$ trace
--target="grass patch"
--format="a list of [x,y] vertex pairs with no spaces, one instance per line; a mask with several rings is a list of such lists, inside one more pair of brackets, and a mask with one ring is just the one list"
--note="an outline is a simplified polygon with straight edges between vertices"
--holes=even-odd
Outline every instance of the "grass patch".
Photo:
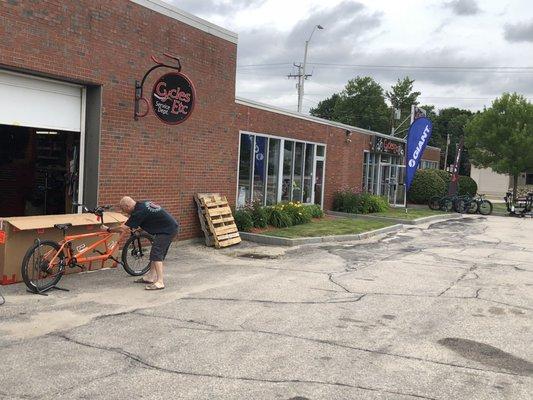
[[493,212],[502,214],[508,214],[507,207],[505,203],[494,203],[494,202],[492,203],[493,207]]
[[386,227],[395,224],[392,222],[379,220],[340,218],[325,218],[320,220],[315,220],[309,223],[300,225],[293,226],[286,228],[272,230],[263,233],[269,236],[273,236],[287,238],[316,237],[337,235],[356,234]]
[[404,208],[391,208],[384,212],[368,214],[366,215],[371,216],[380,216],[400,219],[411,220],[435,215],[446,214],[442,211],[435,211],[428,208],[408,208],[406,213]]

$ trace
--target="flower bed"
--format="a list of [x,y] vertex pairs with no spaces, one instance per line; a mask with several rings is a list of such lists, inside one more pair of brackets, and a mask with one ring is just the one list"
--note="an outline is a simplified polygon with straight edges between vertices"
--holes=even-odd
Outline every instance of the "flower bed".
[[257,203],[248,204],[234,212],[235,221],[239,231],[247,232],[251,232],[254,228],[262,230],[268,227],[279,228],[283,228],[308,223],[315,219],[323,218],[324,214],[319,205],[307,205],[296,202],[287,202],[269,206],[262,206]]

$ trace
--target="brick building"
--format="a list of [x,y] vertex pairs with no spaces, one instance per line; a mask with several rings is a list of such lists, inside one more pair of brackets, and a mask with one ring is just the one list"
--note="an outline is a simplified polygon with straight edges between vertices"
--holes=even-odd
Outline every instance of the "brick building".
[[[235,97],[237,35],[157,0],[122,0],[36,1],[2,0],[0,6],[0,216],[68,213],[77,210],[71,205],[78,200],[88,204],[115,204],[122,195],[128,194],[135,198],[151,198],[170,210],[182,222],[181,238],[191,238],[200,233],[192,194],[199,192],[219,192],[227,196],[233,205],[254,199],[268,204],[289,199],[320,204],[326,209],[330,208],[334,192],[344,186],[356,187],[389,196],[391,203],[403,204],[403,143],[397,138],[276,108]],[[184,73],[194,85],[196,98],[193,111],[184,123],[173,125],[163,123],[151,110],[145,118],[133,119],[135,83],[154,65],[151,54],[166,62],[164,52],[178,56]],[[161,68],[148,75],[143,94],[150,98],[155,81],[170,70]],[[435,167],[439,159],[440,149],[428,148],[423,157],[423,167]]]

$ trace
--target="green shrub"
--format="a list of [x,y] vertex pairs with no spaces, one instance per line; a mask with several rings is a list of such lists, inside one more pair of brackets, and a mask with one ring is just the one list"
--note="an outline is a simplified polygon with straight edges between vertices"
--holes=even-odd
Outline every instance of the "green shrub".
[[334,194],[334,203],[333,207],[334,211],[339,211],[349,213],[365,214],[386,211],[389,207],[388,201],[386,198],[368,193],[355,193],[348,190],[340,191]]
[[246,209],[239,209],[234,212],[234,219],[236,224],[239,231],[248,232],[250,232],[254,225],[254,223],[250,211]]
[[259,228],[263,228],[267,227],[268,223],[268,213],[266,207],[261,206],[260,203],[256,202],[252,205],[251,210],[251,214],[250,212],[253,222],[253,226]]
[[289,202],[287,203],[283,203],[280,205],[285,213],[287,213],[291,219],[293,225],[297,225],[306,223],[310,222],[312,218],[311,214],[307,208],[303,205],[299,203]]
[[442,178],[442,172],[435,169],[420,169],[416,171],[416,173],[408,193],[408,200],[413,203],[422,204],[427,204],[430,198],[434,196],[442,196],[446,193],[448,186],[446,182]]
[[284,207],[278,205],[269,207],[267,212],[268,216],[268,224],[278,228],[282,228],[292,226],[292,220],[288,213],[284,211]]
[[338,211],[349,213],[357,213],[358,205],[358,201],[356,193],[349,190],[342,190],[334,193],[333,210]]
[[387,197],[381,196],[372,195],[371,199],[370,200],[372,204],[370,213],[371,212],[383,212],[387,211],[390,207]]
[[474,196],[477,192],[477,188],[478,190],[477,184],[471,177],[467,176],[459,176],[458,183],[458,194],[461,195],[467,195]]
[[306,205],[305,207],[308,211],[312,218],[321,218],[324,216],[324,212],[323,211],[320,207],[321,206],[313,204],[311,205]]
[[446,186],[447,189],[449,185],[449,184],[451,180],[451,174],[448,172],[444,170],[437,169],[433,169],[441,178],[444,182]]

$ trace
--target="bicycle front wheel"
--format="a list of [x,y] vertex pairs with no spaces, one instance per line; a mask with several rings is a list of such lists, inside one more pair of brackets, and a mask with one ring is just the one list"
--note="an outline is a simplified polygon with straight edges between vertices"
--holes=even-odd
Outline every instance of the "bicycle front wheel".
[[466,212],[467,208],[467,207],[466,203],[464,199],[459,199],[455,201],[453,205],[455,211],[462,214]]
[[149,257],[153,241],[153,237],[147,233],[133,234],[126,242],[122,251],[122,261],[125,271],[132,276],[137,276],[144,275],[150,268],[150,262]]
[[440,203],[440,208],[441,210],[446,212],[450,212],[453,210],[454,206],[452,199],[448,198],[444,198]]
[[33,246],[29,248],[24,257],[21,268],[21,273],[24,281],[29,290],[34,293],[38,293],[46,290],[56,285],[61,278],[64,272],[64,262],[65,256],[63,252],[57,253],[60,249],[60,245],[53,241],[37,241]]
[[492,213],[493,207],[492,203],[491,202],[487,200],[483,200],[479,206],[479,210],[480,214],[485,215],[489,215]]

